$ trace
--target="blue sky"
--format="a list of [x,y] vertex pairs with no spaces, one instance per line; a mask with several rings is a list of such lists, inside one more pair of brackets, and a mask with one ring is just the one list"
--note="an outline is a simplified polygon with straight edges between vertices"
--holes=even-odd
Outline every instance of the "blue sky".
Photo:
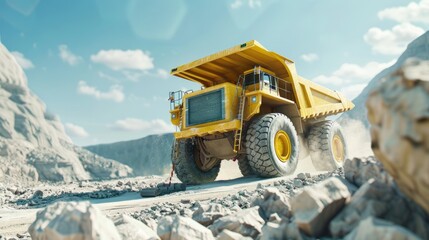
[[350,98],[354,98],[376,73],[393,63],[409,42],[429,28],[429,1],[379,0],[375,1],[309,0],[293,1],[271,0],[186,0],[166,1],[126,0],[122,1],[106,0],[0,0],[0,40],[14,55],[27,74],[29,86],[46,104],[49,111],[59,116],[75,143],[79,145],[85,145],[119,141],[143,137],[149,134],[168,132],[174,129],[169,122],[168,91],[182,89],[199,89],[196,84],[168,75],[169,69],[201,57],[255,38],[266,47],[296,61],[298,73],[325,86],[344,92]]

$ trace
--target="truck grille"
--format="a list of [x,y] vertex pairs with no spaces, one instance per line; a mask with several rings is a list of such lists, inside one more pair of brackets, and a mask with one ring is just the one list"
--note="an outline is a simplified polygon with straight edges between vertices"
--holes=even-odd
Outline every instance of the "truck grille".
[[225,119],[225,99],[224,88],[216,90],[199,95],[193,97],[187,98],[186,103],[186,125],[189,126],[197,125],[212,122],[221,120]]

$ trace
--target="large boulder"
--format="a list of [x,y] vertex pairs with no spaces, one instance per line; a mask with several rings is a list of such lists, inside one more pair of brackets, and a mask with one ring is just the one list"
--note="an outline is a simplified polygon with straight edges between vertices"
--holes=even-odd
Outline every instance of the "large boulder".
[[381,163],[372,156],[365,158],[355,158],[346,160],[343,167],[344,169],[345,178],[350,182],[354,184],[359,187],[366,183],[369,179],[375,179],[379,182],[391,183],[391,178],[384,169]]
[[294,214],[296,223],[302,231],[308,235],[317,237],[322,235],[330,221],[343,207],[348,199],[351,197],[351,193],[346,185],[339,179],[335,177],[331,177],[313,186],[306,187],[291,200],[292,210]]
[[343,237],[349,233],[364,219],[371,216],[375,217],[379,217],[387,211],[388,206],[387,202],[392,198],[394,193],[390,187],[384,184],[371,179],[371,180],[364,184],[353,196],[349,204],[331,221],[329,226],[331,234],[335,237]]
[[429,61],[424,61],[416,59],[408,59],[404,65],[399,70],[388,77],[370,94],[367,101],[368,119],[371,124],[372,147],[375,155],[384,165],[386,169],[393,177],[402,191],[419,204],[429,213],[429,99]]
[[354,194],[351,200],[335,218],[330,222],[329,227],[332,236],[336,238],[341,238],[345,236],[358,226],[360,222],[369,217],[382,219],[407,228],[423,239],[429,238],[429,229],[428,216],[417,206],[413,203],[397,193],[393,186],[382,182],[372,179],[360,187],[358,191]]
[[182,240],[197,239],[210,240],[214,240],[212,232],[208,229],[197,222],[190,218],[189,218],[176,215],[172,217],[168,216],[161,219],[158,225],[158,234],[162,240]]
[[290,221],[286,219],[279,223],[268,222],[263,226],[262,231],[262,232],[259,239],[262,240],[280,240],[285,239],[296,240],[300,240],[305,239],[305,238],[300,231],[296,223],[297,222],[288,222]]
[[94,239],[101,240],[120,240],[121,238],[112,221],[107,218],[96,208],[88,202],[57,202],[47,207],[43,210],[37,213],[36,220],[31,225],[28,230],[32,239],[37,240],[83,240],[81,239],[90,240]]
[[192,218],[193,219],[201,224],[205,226],[209,226],[210,225],[216,220],[224,216],[231,214],[231,211],[220,204],[202,204],[198,203],[198,209],[193,213]]
[[113,221],[118,231],[122,238],[122,239],[133,240],[158,240],[160,239],[156,233],[153,230],[143,223],[127,215],[122,214],[114,218]]
[[216,236],[225,229],[235,232],[239,233],[244,236],[248,236],[254,238],[255,238],[262,232],[262,227],[265,222],[260,215],[258,206],[256,206],[251,208],[243,210],[238,212],[233,215],[226,216],[219,219],[214,222],[209,228],[213,233]]
[[285,195],[281,193],[278,189],[273,187],[268,187],[265,191],[262,197],[255,198],[251,205],[252,206],[259,206],[266,220],[268,220],[272,214],[276,213],[282,218],[286,218],[290,217],[291,213],[291,208],[290,204]]
[[230,231],[231,230],[225,229],[217,236],[216,240],[249,240],[253,239],[249,237],[245,237],[238,233]]
[[386,239],[407,240],[416,240],[421,239],[408,230],[400,226],[395,225],[389,222],[379,219],[370,217],[360,222],[360,223],[356,229],[343,239],[349,240],[360,239]]

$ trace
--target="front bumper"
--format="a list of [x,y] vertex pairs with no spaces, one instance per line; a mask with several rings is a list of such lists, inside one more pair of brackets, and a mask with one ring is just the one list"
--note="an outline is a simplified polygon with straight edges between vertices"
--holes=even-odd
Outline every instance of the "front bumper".
[[219,133],[223,133],[233,131],[240,129],[240,124],[241,124],[240,120],[236,119],[234,120],[229,122],[219,123],[207,126],[193,128],[174,133],[175,138],[177,139],[181,139],[195,137],[200,137],[213,134]]

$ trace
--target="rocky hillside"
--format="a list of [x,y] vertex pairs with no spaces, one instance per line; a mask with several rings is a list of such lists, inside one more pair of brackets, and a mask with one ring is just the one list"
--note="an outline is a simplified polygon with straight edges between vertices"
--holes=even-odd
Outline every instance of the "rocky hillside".
[[341,121],[347,121],[347,119],[354,119],[363,122],[365,126],[369,127],[365,105],[367,99],[370,92],[376,88],[386,77],[399,69],[405,62],[409,58],[418,58],[424,60],[429,60],[429,31],[427,32],[410,43],[404,53],[402,54],[394,65],[382,71],[373,78],[365,88],[353,101],[356,107],[352,110],[343,114],[340,118]]
[[26,75],[7,49],[0,43],[0,181],[6,183],[18,183],[23,184],[41,181],[68,181],[88,179],[99,179],[123,177],[131,175],[132,169],[115,161],[99,157],[83,149],[74,146],[64,130],[62,123],[56,117],[47,113],[45,104],[28,88]]
[[135,140],[114,143],[97,145],[85,147],[88,150],[96,154],[106,158],[113,159],[127,165],[133,169],[135,175],[143,176],[146,175],[158,175],[163,174],[170,170],[171,164],[171,147],[175,137],[171,134],[155,135],[147,136],[147,137]]

